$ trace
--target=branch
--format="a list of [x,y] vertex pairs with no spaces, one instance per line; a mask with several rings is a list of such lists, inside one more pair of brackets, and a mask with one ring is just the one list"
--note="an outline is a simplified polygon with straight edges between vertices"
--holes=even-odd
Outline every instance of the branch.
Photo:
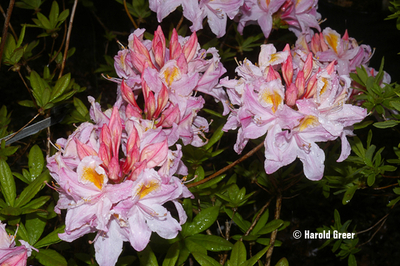
[[126,0],[124,0],[124,7],[127,14],[132,23],[136,30],[138,27],[138,26],[135,21],[132,17],[128,9],[126,2]]
[[65,65],[65,63],[67,56],[69,46],[71,31],[72,33],[72,27],[77,4],[78,0],[74,0],[74,4],[72,10],[70,19],[69,24],[65,47],[64,52],[63,59],[59,75],[58,79],[59,78],[62,76]]
[[188,187],[188,188],[196,186],[204,183],[220,175],[236,165],[248,158],[258,151],[263,145],[264,144],[263,142],[261,143],[246,154],[242,157],[225,167],[216,172],[208,177],[201,180],[197,182],[185,185]]
[[[272,254],[273,252],[275,241],[277,236],[278,228],[271,233],[270,243],[270,247],[267,252],[265,266],[270,266]],[[282,202],[282,196],[280,192],[279,193],[277,196],[276,202],[275,217],[274,215],[275,220],[279,219],[280,217],[281,208]]]
[[7,10],[7,16],[6,16],[3,28],[2,41],[1,39],[0,50],[0,66],[1,68],[1,64],[3,52],[7,36],[9,24],[10,24],[10,20],[12,12],[14,6],[15,0],[10,0],[8,9]]

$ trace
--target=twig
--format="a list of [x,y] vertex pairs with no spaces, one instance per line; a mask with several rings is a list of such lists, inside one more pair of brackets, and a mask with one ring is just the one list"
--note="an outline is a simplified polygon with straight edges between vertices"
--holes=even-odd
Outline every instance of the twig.
[[138,27],[138,26],[132,17],[128,9],[127,5],[126,0],[124,0],[124,7],[127,14],[132,23],[136,30]]
[[249,228],[244,235],[244,236],[248,236],[249,234],[253,229],[261,216],[264,212],[266,208],[268,208],[269,205],[272,199],[272,197],[262,208],[258,214],[257,215],[253,222]]
[[11,135],[11,136],[4,140],[7,141],[11,139],[26,127],[32,123],[39,115],[41,113],[37,113],[30,121],[17,131]]
[[[386,221],[387,217],[389,214],[389,213],[387,214],[379,221],[375,225],[371,227],[371,229],[381,222],[380,226],[378,228],[372,235],[369,240],[364,243],[361,244],[357,247],[360,247],[370,242],[374,237],[380,230]],[[360,232],[355,233],[357,234]],[[368,228],[367,230],[369,230]]]
[[65,47],[64,52],[63,59],[59,75],[59,79],[62,76],[65,65],[65,63],[67,56],[69,46],[71,31],[72,33],[72,27],[77,4],[78,0],[74,0],[74,4],[72,10],[70,19],[69,24],[68,30]]
[[386,215],[382,217],[379,221],[369,228],[358,232],[355,233],[357,234],[361,234],[367,232],[371,230],[384,220],[387,218],[390,213],[387,213]]
[[204,183],[220,175],[236,165],[248,158],[258,151],[262,146],[263,148],[264,143],[263,142],[261,143],[246,154],[242,157],[225,167],[216,172],[208,177],[201,180],[197,182],[185,185],[188,187],[188,188],[196,186]]
[[380,190],[395,186],[400,185],[397,183],[396,183],[382,187],[372,188],[375,190]]
[[[11,31],[14,36],[16,42],[18,42],[18,37],[16,33],[13,28],[11,23],[9,23],[9,27]],[[3,15],[3,16],[5,20],[7,16],[5,12],[4,11],[4,10],[0,4],[0,10]]]
[[25,81],[20,71],[19,70],[17,71],[22,81],[27,89],[30,96],[37,110],[38,109],[40,108],[38,107],[36,102],[29,88],[29,87]]
[[[272,254],[273,252],[275,241],[277,236],[278,228],[271,233],[270,243],[270,247],[267,252],[265,266],[270,266]],[[275,217],[274,215],[275,220],[279,219],[280,217],[281,208],[282,202],[282,196],[280,192],[279,193],[277,196],[276,202]]]
[[0,66],[1,68],[1,64],[3,52],[6,41],[8,30],[9,25],[12,12],[14,6],[15,0],[10,0],[9,5],[7,11],[7,16],[6,16],[3,28],[2,41],[1,39],[0,50]]

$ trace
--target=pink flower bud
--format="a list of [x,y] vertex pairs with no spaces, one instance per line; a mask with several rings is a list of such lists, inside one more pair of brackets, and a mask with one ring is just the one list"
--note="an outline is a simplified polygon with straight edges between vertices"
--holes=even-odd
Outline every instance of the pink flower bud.
[[170,52],[170,59],[175,59],[179,57],[182,52],[182,48],[178,40],[178,35],[175,29],[174,28],[171,37],[169,46]]
[[287,87],[285,94],[285,98],[286,104],[287,105],[291,107],[295,106],[296,102],[298,98],[298,89],[293,82],[291,85]]
[[196,32],[193,32],[189,39],[184,45],[182,49],[185,56],[187,62],[191,61],[194,57],[197,51],[198,41],[197,37]]
[[166,50],[166,46],[165,37],[162,30],[160,26],[158,26],[158,27],[154,34],[154,38],[152,42],[152,47],[154,55],[155,60],[159,67],[161,68],[164,64],[165,54]]

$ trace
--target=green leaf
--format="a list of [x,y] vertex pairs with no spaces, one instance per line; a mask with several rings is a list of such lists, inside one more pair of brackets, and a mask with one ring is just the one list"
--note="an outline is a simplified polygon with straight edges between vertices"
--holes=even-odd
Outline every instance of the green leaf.
[[370,173],[367,178],[367,182],[368,186],[372,186],[375,182],[375,179],[376,177],[374,173]]
[[165,258],[162,264],[162,266],[175,266],[176,263],[178,259],[180,251],[179,246],[180,245],[179,242],[175,242],[170,246],[168,250]]
[[58,236],[58,234],[63,233],[65,229],[65,225],[62,226],[56,229],[50,233],[37,242],[34,246],[36,248],[40,248],[51,245],[56,243],[61,242],[61,240]]
[[148,246],[142,251],[137,253],[140,261],[140,265],[143,266],[158,266],[157,258],[156,257],[150,246]]
[[33,245],[38,241],[43,232],[47,222],[46,219],[40,216],[36,213],[30,213],[32,214],[27,214],[26,219],[25,226],[27,230],[30,244]]
[[25,107],[35,107],[35,105],[33,101],[31,100],[21,100],[23,101],[18,101],[18,104]]
[[28,163],[29,169],[31,176],[31,181],[32,181],[42,173],[44,165],[44,157],[42,152],[39,146],[38,145],[34,145],[31,149],[28,156]]
[[212,136],[209,140],[207,144],[202,147],[203,149],[208,150],[210,148],[221,139],[224,133],[224,131],[222,131],[222,129],[224,125],[222,124],[221,126],[217,128]]
[[276,219],[271,221],[262,228],[258,233],[258,234],[263,235],[261,234],[266,234],[270,233],[275,230],[277,229],[284,224],[284,221],[279,219]]
[[56,1],[53,1],[50,12],[49,16],[49,20],[51,27],[52,28],[56,28],[58,20],[59,12],[59,7]]
[[399,122],[400,121],[391,120],[387,120],[383,122],[377,122],[372,125],[376,127],[377,128],[383,129],[387,128],[390,128],[396,126]]
[[355,256],[352,254],[350,254],[348,258],[348,266],[357,266],[357,262]]
[[207,250],[205,249],[203,245],[196,243],[198,242],[192,241],[190,237],[189,237],[185,239],[184,238],[184,242],[186,247],[190,252],[190,253],[195,252],[199,252],[205,254],[207,254]]
[[[40,101],[38,101],[38,105],[41,107],[45,107],[46,106],[50,99],[51,92],[50,88],[46,87],[43,92],[41,96]],[[39,100],[38,97],[37,99]],[[47,108],[43,108],[45,109]]]
[[197,234],[192,236],[188,237],[188,239],[201,245],[206,249],[210,251],[214,251],[214,252],[231,250],[233,246],[230,242],[219,236],[211,235],[210,235]]
[[349,203],[358,187],[354,185],[347,189],[344,195],[342,200],[342,204],[345,205],[348,203]]
[[62,76],[62,77],[58,79],[54,87],[50,97],[50,101],[52,102],[57,98],[63,94],[66,89],[70,84],[71,78],[71,74],[69,73]]
[[201,232],[209,228],[216,220],[218,216],[219,212],[219,206],[214,206],[206,209],[204,209],[197,214],[194,218],[192,222],[186,223],[185,229],[186,230],[182,229],[182,235],[186,237],[186,236],[190,236]]
[[8,165],[3,159],[0,159],[0,180],[1,190],[3,195],[6,202],[9,206],[14,206],[16,195],[16,187],[15,183],[14,178]]
[[43,13],[38,12],[37,15],[37,17],[43,27],[42,28],[46,30],[48,30],[53,29],[50,23],[50,22],[47,17],[42,14]]
[[49,182],[51,178],[48,170],[46,170],[29,185],[22,191],[20,195],[17,199],[15,203],[16,206],[21,207],[28,203],[45,185],[45,182]]
[[197,191],[198,190],[201,190],[212,186],[218,183],[223,179],[225,178],[226,174],[223,174],[204,183],[196,186]]
[[224,208],[224,209],[227,214],[239,227],[242,231],[242,232],[246,232],[249,228],[251,224],[249,221],[243,219],[241,215],[239,213],[235,212],[235,213],[230,209]]
[[34,252],[34,255],[37,260],[42,264],[40,265],[49,266],[67,266],[68,264],[64,257],[57,252],[57,251],[50,249],[39,249],[39,252]]
[[48,86],[48,85],[40,76],[36,71],[32,71],[30,75],[30,82],[33,92],[39,96],[34,98],[41,98],[41,94],[42,95],[45,88],[50,86]]
[[257,263],[257,262],[267,251],[270,247],[270,245],[267,246],[252,257],[248,260],[242,263],[241,266],[252,266]]
[[27,213],[35,211],[39,211],[37,210],[44,205],[51,197],[49,196],[42,196],[36,199],[32,200],[28,203],[22,207],[22,211],[23,213]]
[[269,217],[269,211],[267,208],[265,211],[260,217],[253,229],[250,233],[251,235],[255,235],[265,226],[268,221]]
[[280,259],[275,265],[276,266],[289,266],[289,264],[288,260],[284,257]]
[[69,15],[69,9],[65,9],[67,10],[62,11],[60,15],[58,17],[58,21],[61,22],[65,21]]
[[197,252],[192,252],[193,257],[195,258],[198,263],[202,266],[221,266],[217,261],[203,253]]
[[230,260],[230,265],[233,266],[238,266],[247,260],[246,259],[247,255],[245,246],[242,241],[237,241],[234,245],[231,253]]

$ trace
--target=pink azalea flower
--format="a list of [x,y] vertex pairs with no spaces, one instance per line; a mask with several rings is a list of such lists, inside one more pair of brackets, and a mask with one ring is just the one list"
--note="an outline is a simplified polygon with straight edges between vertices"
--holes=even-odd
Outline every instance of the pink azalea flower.
[[[55,188],[60,195],[55,211],[60,214],[62,209],[66,209],[65,232],[59,235],[62,240],[70,242],[88,233],[98,233],[95,239],[96,259],[101,266],[113,265],[117,262],[124,241],[129,241],[136,250],[143,250],[148,243],[152,232],[158,233],[163,238],[174,238],[182,228],[179,224],[162,205],[169,201],[174,203],[178,211],[181,223],[185,222],[186,214],[178,201],[179,197],[191,197],[192,195],[178,178],[174,174],[187,174],[187,170],[181,161],[181,146],[177,145],[175,150],[169,149],[168,136],[162,128],[155,126],[155,121],[142,118],[141,112],[148,114],[149,118],[158,117],[166,104],[163,89],[157,92],[145,91],[145,109],[141,110],[128,92],[125,96],[128,104],[122,105],[122,97],[112,109],[102,112],[99,106],[92,102],[91,114],[95,124],[83,123],[66,139],[57,139],[58,152],[47,160],[50,173],[57,183]],[[137,233],[138,228],[143,229],[142,233]],[[123,90],[126,83],[122,83]]]
[[256,139],[266,134],[264,143],[265,147],[265,171],[270,174],[291,163],[298,158],[302,161],[305,176],[312,180],[322,179],[324,170],[325,153],[316,143],[330,141],[341,138],[342,144],[342,152],[338,160],[340,162],[347,158],[350,153],[350,146],[347,140],[347,136],[352,134],[352,125],[363,120],[367,114],[365,109],[347,103],[350,93],[350,78],[346,76],[339,76],[335,67],[335,60],[325,65],[313,58],[312,53],[306,53],[302,50],[296,49],[291,51],[288,45],[282,52],[277,52],[273,45],[262,45],[257,66],[246,60],[237,67],[236,71],[240,78],[236,80],[223,79],[220,84],[225,86],[233,105],[239,106],[233,109],[224,128],[225,131],[238,128],[238,137],[234,148],[236,152],[240,153],[250,139]]
[[158,22],[160,23],[163,19],[175,10],[178,6],[182,5],[184,17],[194,24],[189,28],[194,32],[202,29],[202,23],[205,17],[207,17],[207,21],[213,33],[219,38],[225,35],[227,18],[233,19],[238,12],[240,7],[243,3],[244,0],[232,0],[228,1],[224,0],[190,0],[186,1],[178,0],[167,1],[153,0],[149,0],[149,6],[151,10],[157,13]]
[[349,37],[347,31],[345,33],[343,37],[342,37],[334,30],[328,27],[324,29],[321,33],[317,33],[311,38],[306,35],[301,37],[296,43],[297,47],[313,54],[320,62],[327,64],[335,60],[337,64],[337,70],[340,75],[345,75],[351,72],[355,73],[356,68],[362,65],[367,66],[369,61],[373,54],[371,47],[363,44],[359,46],[355,39]]
[[[218,101],[223,101],[225,110],[228,114],[227,97],[222,87],[217,86],[219,78],[227,71],[222,65],[216,49],[212,48],[206,51],[201,49],[197,41],[197,37],[194,32],[190,37],[182,38],[174,29],[168,47],[162,30],[159,26],[152,41],[143,40],[143,30],[136,30],[129,38],[129,46],[115,57],[115,65],[118,75],[124,80],[112,79],[120,84],[117,102],[121,103],[126,109],[125,116],[145,119],[154,121],[154,128],[161,128],[168,136],[168,146],[173,145],[178,139],[182,139],[185,145],[189,144],[200,146],[205,144],[204,132],[208,132],[208,123],[196,114],[203,107],[204,101],[201,95],[195,95],[196,91],[211,95]],[[144,100],[144,107],[140,108],[136,102],[141,89]],[[205,59],[207,55],[211,55],[211,59]]]
[[26,266],[27,262],[27,258],[31,255],[32,249],[37,250],[31,246],[26,242],[20,239],[21,246],[15,246],[15,235],[11,236],[6,232],[5,228],[6,224],[3,224],[0,220],[0,265],[19,266]]

